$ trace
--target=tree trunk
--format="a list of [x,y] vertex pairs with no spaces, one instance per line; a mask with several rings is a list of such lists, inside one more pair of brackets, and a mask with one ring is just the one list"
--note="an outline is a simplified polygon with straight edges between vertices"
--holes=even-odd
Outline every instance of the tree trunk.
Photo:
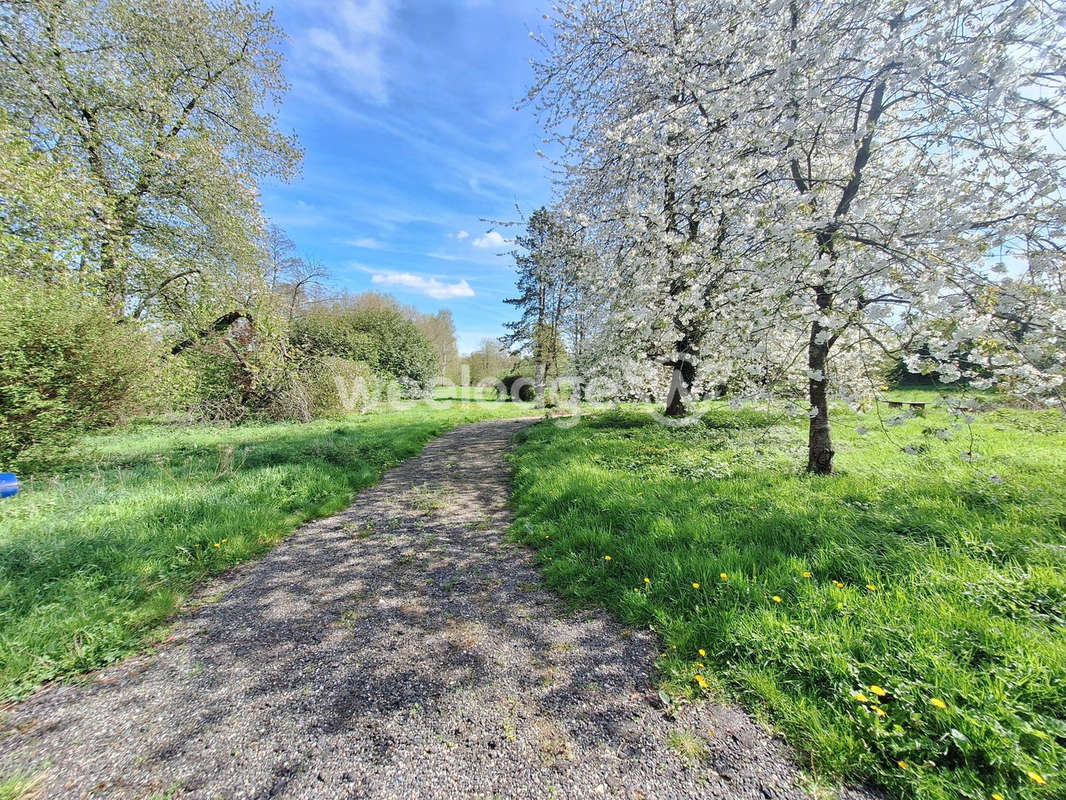
[[126,316],[126,305],[128,289],[122,254],[121,240],[108,229],[101,242],[101,250],[100,265],[103,284],[104,301],[117,319]]
[[681,418],[687,416],[688,412],[684,400],[688,394],[695,379],[695,366],[686,360],[674,365],[665,412],[665,416],[673,418]]
[[809,398],[811,407],[817,412],[809,421],[808,456],[808,472],[823,475],[832,474],[834,451],[832,446],[827,394],[828,377],[826,371],[829,349],[829,344],[817,341],[824,328],[816,321],[812,324],[808,355],[808,364],[811,376],[809,380]]
[[546,403],[546,382],[547,366],[543,360],[537,360],[535,364],[534,389],[537,407],[544,407]]

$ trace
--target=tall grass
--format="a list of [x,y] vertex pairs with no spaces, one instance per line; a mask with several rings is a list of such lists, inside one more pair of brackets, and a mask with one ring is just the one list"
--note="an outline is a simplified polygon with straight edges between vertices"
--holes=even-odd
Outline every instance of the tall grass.
[[859,418],[845,411],[837,415],[838,474],[824,479],[804,475],[804,427],[770,414],[714,408],[700,425],[672,430],[653,423],[646,413],[618,412],[594,416],[567,430],[546,422],[532,429],[516,454],[516,535],[537,548],[549,584],[576,603],[604,605],[632,625],[650,625],[663,636],[662,678],[679,693],[695,696],[725,692],[777,726],[824,777],[873,782],[904,798],[1066,798],[1066,421],[1061,414],[1001,410],[980,415],[973,427],[976,461],[968,458],[971,430],[951,430],[947,416],[935,410],[888,432],[858,436]]
[[348,505],[357,491],[377,481],[384,469],[418,453],[427,440],[458,424],[487,417],[529,413],[522,404],[488,404],[444,409],[422,408],[307,424],[171,427],[148,424],[86,439],[60,474],[27,476],[21,495],[0,502],[0,698],[18,698],[49,680],[65,678],[107,664],[141,647],[154,628],[172,615],[192,588],[206,577],[263,553],[305,520],[333,513]]

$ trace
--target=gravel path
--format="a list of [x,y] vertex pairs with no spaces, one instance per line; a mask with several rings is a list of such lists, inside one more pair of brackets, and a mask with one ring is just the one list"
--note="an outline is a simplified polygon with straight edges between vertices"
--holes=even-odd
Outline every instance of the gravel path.
[[541,586],[527,551],[504,538],[509,521],[505,453],[521,421],[505,420],[466,425],[428,444],[421,456],[395,468],[340,515],[307,525],[262,560],[240,569],[209,589],[202,604],[176,623],[173,637],[156,651],[101,671],[86,685],[51,687],[8,711],[0,740],[0,773],[41,773],[43,797],[99,798],[449,798],[472,797],[571,798],[800,798],[785,749],[736,708],[708,705],[687,709],[674,721],[652,706],[656,639],[647,631],[628,631],[599,613],[568,614]]

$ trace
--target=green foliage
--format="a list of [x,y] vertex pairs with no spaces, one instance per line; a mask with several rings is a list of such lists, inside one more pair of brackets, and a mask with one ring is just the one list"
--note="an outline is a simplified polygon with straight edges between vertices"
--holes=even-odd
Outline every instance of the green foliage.
[[253,411],[249,404],[247,375],[241,365],[221,340],[208,342],[184,353],[178,358],[172,360],[171,375],[175,377],[175,406],[189,412],[195,420],[239,422],[248,417]]
[[10,124],[7,115],[0,111],[0,274],[11,274],[29,277],[52,277],[67,270],[64,261],[80,250],[81,231],[87,223],[90,192],[85,177],[74,164],[55,151],[36,150],[17,126]]
[[335,512],[349,505],[355,492],[377,481],[383,470],[417,453],[428,440],[460,423],[526,412],[526,407],[497,404],[475,407],[449,404],[303,424],[171,427],[152,424],[89,438],[72,453],[65,473],[24,476],[24,492],[0,504],[0,698],[24,696],[45,681],[66,677],[110,663],[143,645],[146,636],[177,609],[188,592],[202,579],[265,552],[305,520]]
[[652,625],[664,639],[663,678],[690,697],[708,692],[694,676],[719,683],[810,755],[814,769],[828,776],[878,784],[905,798],[1062,797],[1066,754],[1066,501],[1060,478],[1066,469],[1066,420],[1059,412],[998,411],[980,415],[973,427],[978,460],[967,462],[968,430],[940,439],[952,423],[936,409],[884,435],[857,435],[859,418],[841,409],[836,433],[842,443],[838,475],[816,478],[796,471],[804,446],[803,426],[770,414],[714,408],[699,426],[662,428],[641,412],[596,415],[567,430],[545,423],[532,430],[516,455],[517,536],[538,548],[549,584],[578,604],[602,604],[633,625]]
[[515,399],[515,385],[519,383],[517,391],[519,400],[529,402],[535,399],[534,379],[528,376],[519,374],[512,374],[504,377],[500,380],[506,393],[502,399]]
[[567,354],[561,334],[561,327],[573,303],[577,275],[584,257],[573,234],[548,208],[540,207],[530,216],[525,231],[516,237],[517,250],[513,253],[518,274],[517,282],[518,296],[504,300],[520,311],[520,318],[506,324],[508,332],[503,341],[510,347],[528,354],[533,359],[536,390],[543,394],[543,386],[549,376],[557,376]]
[[78,433],[119,418],[136,400],[140,381],[150,369],[151,354],[147,339],[133,322],[118,326],[101,305],[65,282],[47,283],[0,275],[0,461],[19,459],[22,465],[54,457],[57,450]]
[[311,414],[316,417],[338,416],[347,413],[365,411],[373,400],[377,381],[368,364],[334,356],[323,356],[304,370],[301,383],[306,387],[308,406]]
[[30,800],[36,796],[36,791],[41,782],[39,777],[30,778],[18,777],[11,777],[7,778],[0,778],[0,800]]
[[467,362],[469,370],[469,378],[471,385],[492,385],[501,378],[514,370],[516,360],[498,340],[492,339],[484,339],[478,348],[467,357]]
[[430,386],[439,374],[439,357],[434,348],[418,328],[399,311],[391,308],[339,308],[317,308],[297,319],[294,326],[293,340],[297,347],[315,356],[334,356],[365,363],[378,375],[397,380],[417,394]]
[[[68,167],[63,183],[69,206],[86,208],[85,195],[91,198],[92,214],[83,214],[78,239],[78,276],[118,313],[155,313],[169,319],[182,316],[226,280],[235,265],[248,265],[258,257],[256,241],[262,226],[255,181],[264,176],[286,178],[293,174],[301,155],[294,139],[277,131],[275,109],[286,87],[279,48],[282,35],[269,12],[243,2],[195,0],[61,0],[45,3],[5,3],[0,6],[0,27],[4,32],[4,53],[0,60],[0,101],[9,121],[53,169]],[[0,188],[5,197],[19,192],[5,181]],[[22,223],[34,223],[31,203]]]
[[459,382],[461,378],[460,367],[460,357],[458,352],[454,322],[450,311],[443,309],[432,315],[415,313],[411,318],[419,330],[431,344],[437,354],[441,378],[455,382]]
[[308,421],[314,416],[307,382],[310,365],[307,359],[289,346],[290,320],[284,308],[284,297],[271,289],[265,276],[246,275],[222,307],[236,310],[219,317],[216,309],[200,310],[200,318],[190,325],[180,353],[167,361],[176,405],[196,419],[237,422],[250,418]]

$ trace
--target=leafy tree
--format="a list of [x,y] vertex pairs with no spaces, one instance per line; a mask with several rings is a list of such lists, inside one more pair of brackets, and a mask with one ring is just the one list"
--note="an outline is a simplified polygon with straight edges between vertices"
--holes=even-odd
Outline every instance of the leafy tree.
[[434,348],[440,362],[440,377],[455,382],[459,380],[460,361],[456,339],[455,325],[450,311],[443,309],[434,314],[415,314],[412,319],[418,329]]
[[518,273],[518,296],[504,300],[521,311],[520,319],[506,324],[509,333],[501,340],[508,346],[531,357],[534,365],[534,389],[539,402],[544,402],[547,379],[553,372],[557,375],[560,362],[565,356],[561,335],[562,327],[571,302],[575,264],[578,252],[574,238],[560,222],[545,208],[540,208],[530,216],[524,233],[516,238],[517,249],[513,253]]
[[49,279],[70,272],[70,265],[76,263],[82,246],[83,230],[90,221],[91,194],[86,177],[78,172],[77,165],[35,149],[20,129],[8,122],[6,115],[0,114],[0,273]]
[[286,87],[277,46],[281,34],[270,13],[237,1],[177,0],[57,0],[53,2],[0,2],[0,102],[43,158],[73,167],[73,175],[87,183],[93,201],[79,252],[70,264],[84,284],[103,298],[116,315],[144,316],[157,309],[173,318],[210,294],[218,277],[257,258],[256,240],[261,227],[255,180],[260,176],[289,177],[301,156],[293,139],[278,132],[270,110]]
[[[700,170],[703,153],[717,133],[720,123],[702,118],[687,83],[715,80],[714,65],[695,62],[685,77],[663,67],[660,56],[686,46],[693,33],[704,34],[700,19],[707,7],[673,0],[663,3],[639,3],[620,8],[612,2],[571,3],[559,17],[554,36],[543,41],[550,55],[537,65],[538,81],[534,92],[547,123],[566,152],[564,209],[602,249],[581,281],[605,311],[615,352],[614,372],[626,371],[625,384],[669,376],[665,412],[670,417],[686,416],[685,398],[696,389],[701,378],[715,382],[718,365],[711,360],[729,334],[721,324],[724,316],[717,307],[728,278],[742,267],[742,261],[723,257],[732,234],[730,196],[709,191]],[[639,359],[650,359],[655,365],[640,368]]]
[[516,359],[510,353],[508,349],[495,339],[484,339],[478,348],[465,358],[468,365],[470,382],[475,385],[487,380],[496,381],[514,370],[516,366]]

